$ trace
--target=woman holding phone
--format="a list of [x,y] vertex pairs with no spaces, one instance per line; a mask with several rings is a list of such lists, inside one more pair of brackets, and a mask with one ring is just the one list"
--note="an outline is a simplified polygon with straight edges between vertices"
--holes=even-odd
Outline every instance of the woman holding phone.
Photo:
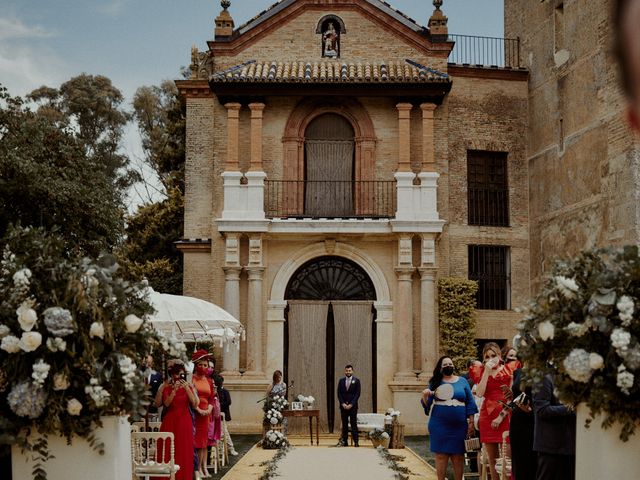
[[504,389],[511,389],[513,374],[511,368],[502,362],[500,346],[493,342],[489,342],[484,345],[482,355],[484,364],[470,367],[470,375],[476,384],[476,396],[484,398],[480,411],[479,422],[480,439],[485,448],[487,453],[492,480],[499,480],[496,470],[496,463],[499,453],[499,445],[502,441],[503,433],[509,431],[509,409],[503,409],[502,403],[505,399]]
[[[192,480],[194,468],[194,434],[192,418],[189,407],[196,408],[198,404],[198,397],[194,387],[186,379],[186,371],[183,363],[174,363],[169,370],[170,382],[162,391],[163,404],[166,411],[164,415],[160,430],[164,432],[170,432],[174,434],[175,450],[175,462],[181,467],[176,474],[176,480]],[[158,451],[168,453],[167,449],[159,447]],[[168,457],[163,460],[168,461]]]

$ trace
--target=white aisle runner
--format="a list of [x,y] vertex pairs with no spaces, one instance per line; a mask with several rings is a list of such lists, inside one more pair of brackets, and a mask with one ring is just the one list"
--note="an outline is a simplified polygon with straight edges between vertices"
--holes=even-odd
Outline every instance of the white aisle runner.
[[278,463],[277,480],[339,480],[343,479],[356,480],[392,480],[396,478],[393,471],[386,465],[378,452],[371,448],[364,448],[344,447],[340,448],[304,447],[296,446]]

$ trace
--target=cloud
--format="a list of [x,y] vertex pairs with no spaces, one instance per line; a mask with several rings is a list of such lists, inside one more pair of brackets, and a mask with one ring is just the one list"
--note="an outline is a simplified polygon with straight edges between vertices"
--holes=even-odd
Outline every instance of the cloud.
[[23,39],[44,38],[54,36],[53,32],[48,31],[42,27],[38,26],[28,26],[18,19],[14,18],[8,18],[0,17],[0,40]]
[[98,7],[98,11],[105,14],[110,16],[114,16],[114,17],[119,15],[123,12],[125,7],[129,0],[110,0],[107,2],[102,4]]

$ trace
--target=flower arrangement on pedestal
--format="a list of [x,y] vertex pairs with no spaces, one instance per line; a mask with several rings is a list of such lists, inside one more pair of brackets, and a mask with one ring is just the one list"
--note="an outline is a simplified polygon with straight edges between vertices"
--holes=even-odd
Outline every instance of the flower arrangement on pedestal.
[[385,415],[385,423],[398,423],[401,412],[391,407],[386,410]]
[[281,431],[277,430],[268,430],[265,435],[262,441],[262,449],[281,449],[286,448],[290,445],[285,435]]
[[277,425],[281,423],[283,418],[283,417],[282,413],[278,410],[272,408],[265,413],[265,422],[271,425]]
[[[143,413],[148,400],[142,373],[135,364],[154,344],[176,356],[184,356],[186,349],[183,344],[159,337],[143,319],[152,310],[139,287],[128,283],[117,276],[118,265],[112,257],[104,257],[97,261],[70,257],[56,238],[35,229],[14,229],[6,236],[0,268],[0,403],[6,406],[0,419],[0,444],[17,444],[36,452],[42,461],[48,458],[47,434],[62,435],[70,441],[74,435],[87,439],[95,449],[102,450],[102,445],[92,432],[101,425],[101,415]],[[40,468],[33,472],[36,478],[46,478],[45,470]],[[34,442],[28,431],[37,431],[40,437]]]
[[[286,441],[286,435],[281,431],[280,427],[283,422],[283,418],[282,410],[286,408],[289,404],[283,396],[277,395],[266,397],[263,405],[264,415],[263,421],[264,435],[262,442],[263,448],[284,448],[290,445]],[[275,446],[275,440],[281,437],[285,439],[284,443],[280,442]],[[269,437],[270,432],[279,434],[277,436],[271,435],[272,441]]]
[[590,410],[591,419],[598,414],[604,417],[603,426],[608,427],[618,421],[622,426],[620,437],[625,441],[633,433],[640,417],[640,322],[636,306],[640,300],[640,260],[637,247],[631,246],[619,249],[603,249],[584,252],[572,261],[558,263],[531,306],[529,313],[523,320],[520,334],[522,339],[519,351],[524,360],[526,368],[535,383],[540,383],[545,374],[553,373],[558,399],[574,406],[584,401]]
[[298,402],[302,402],[303,403],[305,408],[312,408],[313,405],[316,399],[312,396],[306,396],[302,394],[301,394],[296,397],[296,398]]
[[376,449],[377,447],[388,448],[390,439],[389,433],[384,429],[377,427],[368,432],[368,436],[371,441]]

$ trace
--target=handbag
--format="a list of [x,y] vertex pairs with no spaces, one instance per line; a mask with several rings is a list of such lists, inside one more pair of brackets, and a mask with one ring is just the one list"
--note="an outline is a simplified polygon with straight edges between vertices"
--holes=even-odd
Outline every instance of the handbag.
[[473,438],[468,438],[464,440],[465,450],[467,452],[471,452],[476,451],[481,449],[481,445],[480,440],[478,437],[471,437]]

